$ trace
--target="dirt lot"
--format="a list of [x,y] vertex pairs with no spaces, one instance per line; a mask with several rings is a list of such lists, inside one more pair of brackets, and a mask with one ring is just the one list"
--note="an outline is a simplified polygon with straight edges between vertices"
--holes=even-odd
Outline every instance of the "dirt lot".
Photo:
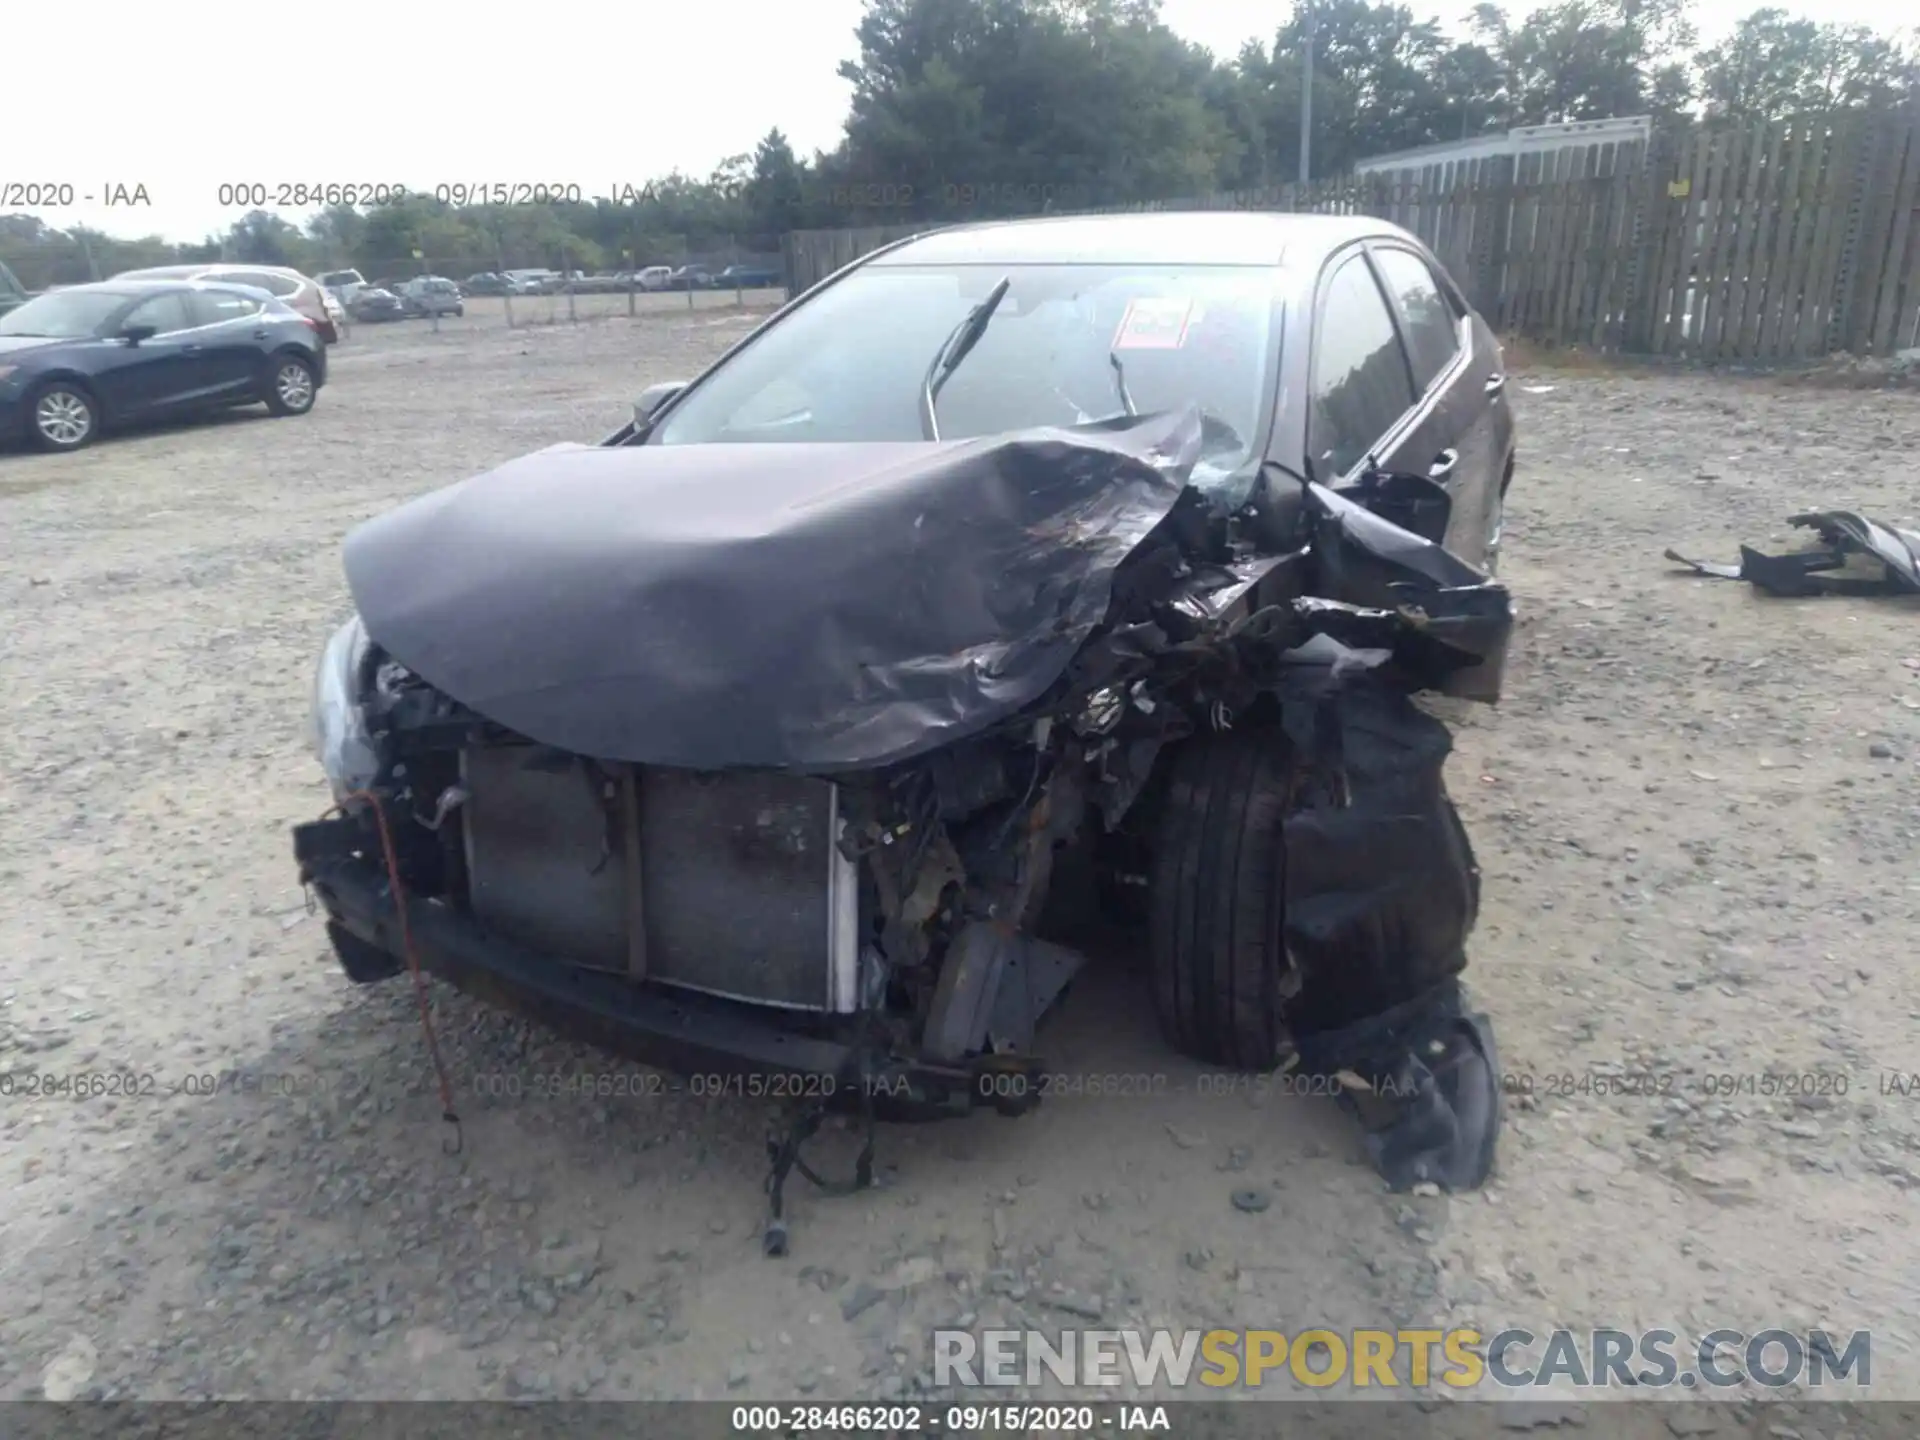
[[[1784,515],[1817,502],[1914,524],[1920,398],[1685,377],[1573,372],[1516,377],[1524,444],[1505,564],[1524,614],[1508,703],[1461,716],[1451,776],[1487,877],[1472,978],[1519,1096],[1493,1187],[1465,1198],[1388,1196],[1325,1101],[1265,1096],[1052,1100],[1034,1115],[883,1133],[884,1188],[847,1199],[796,1189],[793,1256],[759,1255],[765,1110],[751,1101],[506,1100],[498,1079],[620,1068],[437,989],[436,1006],[466,1135],[452,1158],[405,982],[356,990],[340,976],[294,882],[286,828],[328,801],[301,734],[316,648],[346,607],[337,546],[348,527],[403,498],[550,442],[600,437],[646,383],[694,371],[743,330],[737,315],[706,309],[574,327],[392,326],[357,330],[309,418],[255,416],[110,440],[73,457],[0,456],[0,1072],[14,1096],[0,1100],[0,1395],[887,1397],[925,1385],[929,1325],[1380,1325],[1872,1328],[1876,1393],[1920,1396],[1920,1104],[1887,1078],[1920,1072],[1920,979],[1910,955],[1920,901],[1920,609],[1890,601],[1775,602],[1673,573],[1664,546],[1720,556],[1785,535]],[[1157,1040],[1137,968],[1117,957],[1072,996],[1051,1045],[1064,1071],[1195,1076]],[[22,1098],[32,1071],[154,1076],[156,1099]],[[1605,1075],[1656,1078],[1665,1095],[1610,1093]],[[190,1077],[233,1072],[247,1082],[189,1096]],[[1272,1198],[1261,1214],[1229,1203],[1249,1187]]]

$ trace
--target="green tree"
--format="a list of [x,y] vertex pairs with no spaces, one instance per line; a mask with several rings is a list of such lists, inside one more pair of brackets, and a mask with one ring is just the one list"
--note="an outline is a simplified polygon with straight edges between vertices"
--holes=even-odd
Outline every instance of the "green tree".
[[1791,18],[1785,10],[1761,8],[1744,17],[1725,41],[1698,53],[1701,95],[1709,118],[1741,121],[1772,118],[1833,108],[1889,108],[1916,93],[1916,56],[1906,47],[1865,27]]
[[1689,101],[1691,86],[1683,56],[1696,39],[1685,14],[1685,0],[1564,0],[1532,12],[1516,27],[1501,23],[1491,30],[1510,85],[1513,124],[1531,124],[1637,115],[1658,109],[1673,113]]
[[232,224],[225,238],[229,259],[247,263],[306,268],[312,257],[310,244],[299,228],[277,214],[263,209],[254,209]]
[[743,199],[753,230],[765,234],[776,234],[799,227],[807,179],[804,167],[797,159],[786,136],[776,126],[758,143],[753,156],[751,173],[746,183]]

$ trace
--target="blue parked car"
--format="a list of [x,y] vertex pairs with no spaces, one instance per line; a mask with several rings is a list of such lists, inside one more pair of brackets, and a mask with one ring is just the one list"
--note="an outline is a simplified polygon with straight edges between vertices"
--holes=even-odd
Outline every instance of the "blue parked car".
[[74,286],[37,296],[0,317],[0,441],[24,439],[45,450],[68,451],[84,447],[106,428],[263,401],[276,416],[303,414],[311,409],[326,375],[325,348],[314,322],[253,287],[191,281],[117,281]]

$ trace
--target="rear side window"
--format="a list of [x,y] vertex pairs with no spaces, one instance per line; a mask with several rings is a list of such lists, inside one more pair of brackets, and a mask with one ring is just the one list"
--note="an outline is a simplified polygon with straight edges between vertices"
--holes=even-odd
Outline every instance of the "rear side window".
[[264,271],[251,271],[235,270],[218,272],[217,278],[230,283],[250,286],[264,290],[278,298],[293,295],[299,288],[298,282],[288,277]]
[[1412,406],[1415,398],[1407,362],[1386,303],[1363,256],[1356,253],[1341,263],[1326,290],[1314,363],[1309,438],[1317,478],[1324,481],[1351,471]]
[[185,295],[181,292],[168,292],[144,301],[128,313],[122,322],[122,327],[153,325],[156,334],[164,335],[191,328],[195,322],[191,319]]
[[191,300],[196,325],[207,325],[245,318],[257,312],[263,307],[252,298],[233,292],[207,290],[193,293]]
[[1374,257],[1399,316],[1417,387],[1424,392],[1453,361],[1459,349],[1458,316],[1427,262],[1409,250],[1385,248],[1374,251]]

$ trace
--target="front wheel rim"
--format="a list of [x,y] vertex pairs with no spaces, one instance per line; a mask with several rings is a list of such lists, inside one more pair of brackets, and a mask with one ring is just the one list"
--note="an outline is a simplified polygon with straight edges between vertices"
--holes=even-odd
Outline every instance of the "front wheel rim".
[[91,409],[85,399],[73,392],[53,391],[42,397],[36,405],[35,422],[39,433],[51,443],[64,446],[76,445],[86,438],[92,427]]
[[291,409],[306,409],[311,402],[313,391],[312,380],[305,366],[297,364],[286,364],[279,370],[276,380],[276,390],[282,402]]

